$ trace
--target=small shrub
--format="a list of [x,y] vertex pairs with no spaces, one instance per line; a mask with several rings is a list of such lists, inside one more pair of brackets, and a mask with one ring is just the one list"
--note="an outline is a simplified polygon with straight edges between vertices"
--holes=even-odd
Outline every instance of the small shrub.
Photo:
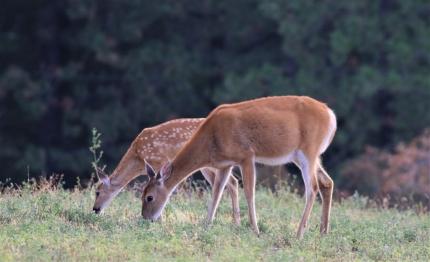
[[421,135],[414,139],[408,144],[401,143],[396,148],[393,153],[370,147],[367,148],[365,153],[348,163],[342,171],[339,183],[341,187],[345,188],[352,192],[356,190],[360,192],[375,196],[391,196],[386,199],[400,207],[407,207],[418,202],[423,202],[429,209],[430,205],[430,128]]

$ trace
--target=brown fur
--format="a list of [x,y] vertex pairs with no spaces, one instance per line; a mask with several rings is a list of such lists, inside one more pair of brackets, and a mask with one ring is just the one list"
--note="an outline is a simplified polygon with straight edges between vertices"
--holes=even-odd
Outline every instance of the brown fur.
[[[146,128],[136,137],[112,174],[108,179],[108,183],[100,182],[96,189],[98,196],[96,197],[93,209],[100,210],[107,206],[112,199],[118,192],[132,180],[138,176],[142,175],[146,175],[145,168],[145,159],[157,172],[163,164],[174,158],[176,154],[190,138],[198,127],[204,120],[202,117],[197,119],[178,119],[166,122],[157,126]],[[238,184],[235,178],[231,177],[229,181],[229,192],[231,196],[234,210],[233,215],[237,224],[240,220],[238,209]],[[215,174],[209,170],[202,170],[204,176],[210,184],[213,184]]]
[[[308,97],[294,96],[282,96],[257,99],[234,104],[222,105],[213,110],[192,137],[176,156],[170,165],[169,172],[162,173],[161,183],[147,185],[143,197],[142,213],[144,217],[154,219],[154,214],[160,214],[160,209],[164,207],[173,189],[193,171],[203,167],[214,168],[219,175],[219,184],[214,186],[214,192],[222,192],[227,179],[227,175],[232,166],[239,166],[242,172],[245,195],[247,199],[250,221],[255,232],[259,233],[255,212],[255,203],[254,199],[255,189],[255,162],[278,164],[291,155],[291,161],[296,163],[304,172],[306,191],[306,204],[297,235],[302,237],[320,182],[325,190],[320,191],[323,198],[323,211],[321,229],[322,233],[327,233],[333,183],[320,164],[319,157],[323,150],[323,145],[329,136],[328,144],[333,137],[336,123],[331,123],[330,110],[325,104]],[[212,214],[209,220],[213,219],[221,195],[214,195],[212,207]],[[147,203],[144,198],[149,195],[154,196],[154,201]]]

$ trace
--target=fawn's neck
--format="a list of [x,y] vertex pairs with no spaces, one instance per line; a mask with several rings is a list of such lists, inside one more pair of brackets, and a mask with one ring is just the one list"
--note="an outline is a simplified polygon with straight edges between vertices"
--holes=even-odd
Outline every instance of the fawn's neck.
[[116,187],[121,188],[127,185],[130,181],[139,176],[143,174],[144,166],[144,162],[140,159],[138,157],[135,153],[131,147],[123,157],[118,165],[110,177],[110,181],[112,186]]

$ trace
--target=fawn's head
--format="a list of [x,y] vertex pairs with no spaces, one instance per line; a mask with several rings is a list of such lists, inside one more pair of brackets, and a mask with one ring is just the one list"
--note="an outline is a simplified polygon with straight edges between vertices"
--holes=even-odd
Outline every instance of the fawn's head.
[[98,177],[99,181],[98,185],[96,186],[95,195],[95,201],[93,207],[93,211],[98,214],[99,213],[107,206],[108,206],[116,194],[118,190],[116,187],[112,186],[109,176],[102,170],[99,168],[97,168],[96,173]]
[[142,215],[144,219],[157,220],[160,216],[170,196],[169,190],[165,187],[164,183],[165,179],[169,176],[172,170],[172,167],[170,163],[165,164],[157,174],[154,170],[145,160],[145,165],[146,171],[150,179],[144,186],[142,196]]

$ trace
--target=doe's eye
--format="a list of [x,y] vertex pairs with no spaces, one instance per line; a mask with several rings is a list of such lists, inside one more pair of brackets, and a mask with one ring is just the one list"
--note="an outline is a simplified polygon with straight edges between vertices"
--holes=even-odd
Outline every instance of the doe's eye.
[[96,192],[96,196],[97,198],[100,194],[100,192]]
[[150,202],[154,199],[153,198],[152,196],[147,196],[146,200],[148,201],[146,202]]

